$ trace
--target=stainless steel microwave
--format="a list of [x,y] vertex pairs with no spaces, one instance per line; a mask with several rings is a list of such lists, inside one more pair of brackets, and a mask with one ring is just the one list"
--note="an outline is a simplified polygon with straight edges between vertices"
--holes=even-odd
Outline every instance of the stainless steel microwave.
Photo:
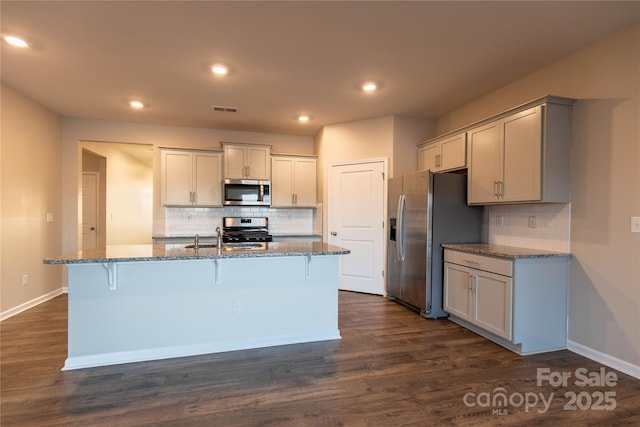
[[225,179],[223,187],[224,205],[227,206],[270,206],[270,181],[266,180],[231,179]]

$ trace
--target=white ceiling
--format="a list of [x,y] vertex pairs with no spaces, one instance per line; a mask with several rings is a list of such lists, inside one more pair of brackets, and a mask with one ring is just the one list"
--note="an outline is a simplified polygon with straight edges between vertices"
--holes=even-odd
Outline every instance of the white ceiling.
[[[24,35],[34,46],[29,50],[18,50],[2,43],[1,81],[64,116],[314,136],[323,125],[395,114],[435,118],[640,20],[640,1],[496,2],[359,1],[351,2],[268,2],[160,1],[139,2],[1,1],[1,32]],[[224,79],[214,77],[206,68],[215,61],[230,64],[234,71]],[[381,92],[365,95],[355,87],[369,78],[383,83]],[[141,97],[150,107],[142,111],[131,111],[123,101]],[[235,107],[238,113],[212,112],[212,105]],[[293,120],[300,113],[310,114],[314,120],[304,125]]]

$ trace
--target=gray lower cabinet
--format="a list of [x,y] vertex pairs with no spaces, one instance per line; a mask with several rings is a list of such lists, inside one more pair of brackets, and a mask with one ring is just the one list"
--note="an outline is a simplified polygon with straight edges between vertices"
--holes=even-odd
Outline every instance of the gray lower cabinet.
[[450,315],[451,320],[521,355],[557,350],[566,348],[567,310],[567,288],[568,258],[559,256],[508,259],[444,249],[444,308]]

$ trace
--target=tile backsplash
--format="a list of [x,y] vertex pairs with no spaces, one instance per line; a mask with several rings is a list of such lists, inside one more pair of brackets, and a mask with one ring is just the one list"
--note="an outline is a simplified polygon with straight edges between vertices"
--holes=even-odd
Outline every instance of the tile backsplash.
[[[488,207],[488,243],[555,251],[570,252],[570,236],[571,204],[560,204],[493,205]],[[226,216],[268,217],[270,233],[275,234],[322,234],[322,204],[318,204],[316,209],[306,208],[290,208],[235,207],[213,208],[165,208],[164,229],[156,230],[154,234],[170,236],[213,235],[216,227],[222,225],[222,218]],[[529,227],[529,220],[531,216],[535,217],[535,228]],[[502,217],[502,226],[498,225],[498,217]]]
[[271,234],[322,234],[321,222],[318,229],[318,217],[322,219],[321,206],[315,209],[305,208],[288,209],[284,208],[242,207],[225,207],[223,208],[166,208],[165,223],[164,231],[156,230],[156,235],[175,236],[200,234],[204,235],[214,235],[216,227],[221,226],[223,217],[269,217],[269,230]]
[[[489,243],[554,251],[570,252],[571,203],[565,204],[534,204],[512,205],[493,205],[489,207],[488,220],[488,237]],[[530,216],[533,222],[534,228],[530,227]],[[503,220],[500,226],[500,216]]]

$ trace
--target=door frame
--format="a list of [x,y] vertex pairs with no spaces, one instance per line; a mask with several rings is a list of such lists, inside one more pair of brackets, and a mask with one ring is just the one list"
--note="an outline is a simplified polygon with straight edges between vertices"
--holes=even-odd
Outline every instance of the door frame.
[[382,253],[384,277],[383,284],[383,297],[387,298],[386,284],[387,274],[386,269],[387,247],[388,223],[387,204],[388,206],[388,185],[389,173],[388,169],[389,161],[389,157],[372,158],[333,162],[328,165],[326,178],[325,182],[326,198],[327,203],[326,208],[327,221],[323,225],[323,240],[328,242],[329,232],[332,224],[330,200],[332,200],[331,196],[332,180],[332,167],[355,165],[378,163],[382,163],[384,176],[383,183],[383,226],[381,230],[382,236]]

